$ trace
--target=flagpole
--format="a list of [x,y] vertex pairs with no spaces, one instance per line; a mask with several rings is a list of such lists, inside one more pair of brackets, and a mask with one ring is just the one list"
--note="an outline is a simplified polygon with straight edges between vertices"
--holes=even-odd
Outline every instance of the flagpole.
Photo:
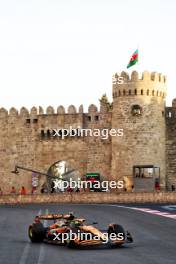
[[139,69],[140,71],[139,66],[140,66],[139,63],[139,43],[137,45],[138,55],[137,66],[137,70],[139,74]]

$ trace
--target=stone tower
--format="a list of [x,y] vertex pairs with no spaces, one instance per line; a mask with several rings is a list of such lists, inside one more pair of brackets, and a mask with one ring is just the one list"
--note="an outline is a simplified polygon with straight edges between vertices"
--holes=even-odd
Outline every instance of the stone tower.
[[112,122],[112,128],[123,128],[124,133],[123,137],[112,137],[112,177],[115,179],[121,178],[125,176],[130,176],[135,178],[152,179],[154,182],[156,178],[160,180],[161,187],[165,187],[165,172],[166,168],[165,164],[166,160],[165,153],[165,108],[166,86],[166,79],[163,75],[156,73],[143,72],[142,78],[139,78],[138,74],[135,70],[131,75],[131,77],[125,72],[123,72],[119,75],[115,73],[113,80],[113,99]]

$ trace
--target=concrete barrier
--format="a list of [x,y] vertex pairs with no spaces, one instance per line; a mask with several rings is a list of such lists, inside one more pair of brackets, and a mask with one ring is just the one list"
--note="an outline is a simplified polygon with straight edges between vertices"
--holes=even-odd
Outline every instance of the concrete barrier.
[[98,204],[105,203],[160,203],[176,203],[176,192],[154,192],[152,193],[69,193],[51,194],[47,194],[25,195],[4,195],[0,196],[0,204],[31,204],[36,203],[34,204],[47,203],[61,203],[59,204],[68,203],[76,203],[87,204],[100,203]]

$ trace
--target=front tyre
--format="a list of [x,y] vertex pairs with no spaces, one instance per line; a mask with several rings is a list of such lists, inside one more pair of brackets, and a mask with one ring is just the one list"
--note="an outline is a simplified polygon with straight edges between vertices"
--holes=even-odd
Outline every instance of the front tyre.
[[[68,234],[68,240],[67,238],[66,243],[67,247],[72,248],[77,248],[78,246],[78,242],[77,244],[75,239],[77,238],[77,233],[78,229],[74,228],[71,230],[72,232],[69,231]],[[71,233],[75,235],[73,236],[71,236]]]
[[[120,246],[124,244],[126,239],[126,234],[124,229],[121,225],[115,224],[111,225],[110,225],[108,229],[108,233],[110,240],[110,246],[112,247],[116,247]],[[111,239],[112,233],[114,238],[114,233],[115,235],[118,239],[117,240]]]
[[28,229],[28,236],[31,241],[32,242],[34,243],[39,242],[43,242],[43,241],[45,237],[46,230],[43,225],[42,223],[35,223],[31,225],[30,225]]

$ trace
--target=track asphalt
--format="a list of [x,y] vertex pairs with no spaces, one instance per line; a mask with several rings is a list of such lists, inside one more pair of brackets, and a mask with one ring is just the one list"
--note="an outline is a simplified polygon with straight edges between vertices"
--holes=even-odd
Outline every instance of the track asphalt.
[[[155,210],[170,214],[176,215],[176,207],[167,207],[167,205],[122,205],[89,205],[68,205],[46,204],[44,205],[32,205],[0,206],[0,263],[5,264],[53,264],[57,263],[70,264],[100,264],[109,264],[113,263],[118,264],[176,264],[176,219],[163,216],[162,214],[154,214]],[[29,241],[27,233],[28,225],[32,223],[34,216],[40,213],[67,213],[72,211],[78,216],[85,218],[88,223],[98,222],[98,227],[106,230],[108,223],[118,223],[124,226],[125,229],[129,230],[134,238],[134,244],[129,244],[117,249],[108,249],[103,247],[84,249],[71,249],[61,246],[46,244],[33,244]],[[148,208],[154,212],[147,213]],[[140,208],[138,210],[131,208]],[[147,210],[140,210],[141,208]]]

